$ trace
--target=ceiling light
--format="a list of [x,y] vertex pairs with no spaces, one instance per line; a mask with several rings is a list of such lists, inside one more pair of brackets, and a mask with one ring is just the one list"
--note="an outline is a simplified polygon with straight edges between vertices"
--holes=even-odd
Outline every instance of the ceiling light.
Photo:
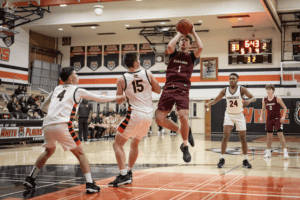
[[165,24],[165,22],[161,22],[161,24]]
[[204,21],[202,20],[197,21],[200,23],[201,23]]
[[93,29],[97,28],[93,26],[91,28]]
[[94,7],[94,11],[95,15],[100,16],[103,12],[103,10],[104,6],[100,5],[95,5]]
[[127,27],[131,26],[127,24],[128,25],[124,25]]
[[61,7],[66,7],[68,5],[66,4],[60,4]]
[[138,1],[143,1],[141,0],[135,0]]
[[238,20],[242,20],[242,18],[238,18]]
[[64,28],[59,28],[58,30],[62,31],[63,29]]

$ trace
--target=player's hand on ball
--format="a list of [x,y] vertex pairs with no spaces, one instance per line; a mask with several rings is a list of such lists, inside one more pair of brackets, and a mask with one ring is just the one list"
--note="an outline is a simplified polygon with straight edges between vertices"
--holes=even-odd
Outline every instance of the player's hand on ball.
[[280,120],[280,123],[284,123],[285,119],[283,116]]
[[244,102],[243,100],[243,106],[247,106],[251,103],[250,102],[249,100],[245,100]]
[[262,119],[264,118],[260,118],[260,123],[263,123],[264,120]]
[[117,95],[116,98],[117,101],[120,101],[125,102],[126,100],[126,96],[122,95]]

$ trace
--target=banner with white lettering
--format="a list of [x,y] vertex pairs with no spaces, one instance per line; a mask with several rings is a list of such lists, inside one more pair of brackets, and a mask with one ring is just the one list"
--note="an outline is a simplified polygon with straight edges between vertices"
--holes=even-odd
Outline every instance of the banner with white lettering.
[[121,59],[122,57],[121,61],[121,65],[127,69],[126,65],[125,64],[123,59],[124,55],[128,52],[133,52],[133,51],[137,52],[137,44],[124,44],[126,45],[122,45],[122,49],[121,54],[122,55]]
[[119,66],[119,53],[120,53],[119,49],[119,45],[105,45],[104,48],[104,66],[110,70],[112,71],[114,69],[118,66]]
[[72,66],[74,67],[76,71],[78,71],[82,68],[84,67],[85,61],[85,46],[76,46],[74,47],[70,47],[70,66]]
[[94,71],[98,69],[98,68],[102,66],[102,46],[96,45],[98,46],[87,46],[87,66]]

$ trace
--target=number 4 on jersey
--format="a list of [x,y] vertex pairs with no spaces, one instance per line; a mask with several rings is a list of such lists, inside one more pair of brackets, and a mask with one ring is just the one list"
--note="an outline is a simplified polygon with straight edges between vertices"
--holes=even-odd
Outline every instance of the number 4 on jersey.
[[61,101],[64,97],[66,90],[64,90],[56,97],[60,99],[58,100]]

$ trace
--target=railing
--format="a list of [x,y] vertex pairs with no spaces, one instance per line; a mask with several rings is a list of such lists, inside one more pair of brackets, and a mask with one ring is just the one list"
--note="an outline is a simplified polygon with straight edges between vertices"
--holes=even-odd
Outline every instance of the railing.
[[29,86],[30,91],[29,94],[30,97],[31,93],[31,84],[27,81],[23,80],[16,76],[13,76],[13,83],[12,90],[14,90],[14,82],[15,78],[16,78],[25,83]]
[[37,88],[47,94],[51,94],[49,92],[41,88]]

